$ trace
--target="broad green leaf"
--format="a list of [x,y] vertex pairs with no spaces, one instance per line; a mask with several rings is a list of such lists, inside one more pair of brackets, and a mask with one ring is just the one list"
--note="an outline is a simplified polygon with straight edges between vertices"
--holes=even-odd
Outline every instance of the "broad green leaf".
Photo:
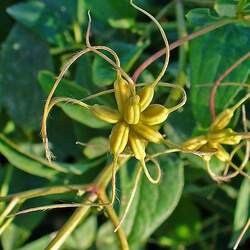
[[120,249],[118,241],[116,236],[114,232],[114,226],[110,223],[112,222],[107,222],[105,223],[99,227],[98,234],[97,232],[96,246],[98,250],[118,250]]
[[191,10],[186,14],[186,16],[187,20],[191,23],[195,25],[207,25],[207,24],[215,22],[219,20],[220,18],[220,17],[212,15],[210,9],[202,8],[196,8]]
[[233,228],[233,234],[231,240],[231,245],[233,245],[241,232],[247,221],[250,215],[250,184],[249,180],[245,178],[242,182],[238,195],[234,217]]
[[[210,123],[209,102],[211,87],[203,87],[203,84],[209,84],[212,86],[215,81],[234,63],[242,56],[249,51],[250,37],[249,29],[234,25],[230,25],[216,30],[193,40],[190,47],[191,75],[191,100],[193,113],[199,125],[203,127],[208,127]],[[218,89],[216,97],[216,108],[218,114],[220,112],[225,108],[233,104],[233,99],[237,94],[240,89],[239,87],[222,87]],[[238,66],[224,81],[227,82],[237,82],[241,83],[245,82],[250,71],[250,61],[248,60]]]
[[66,114],[71,118],[89,127],[94,128],[102,128],[107,126],[107,123],[106,123],[99,119],[93,116],[93,115],[90,111],[79,106],[78,106],[71,104],[59,104],[59,105]]
[[[83,107],[68,103],[66,104],[59,104],[59,105],[65,113],[67,115],[71,118],[83,124],[93,128],[99,128],[107,126],[107,124],[99,119],[93,116],[91,112]],[[80,86],[70,81],[63,79],[61,83],[60,83],[56,92],[54,96],[72,97],[70,98],[82,99],[82,98],[87,96],[88,92],[87,90]],[[51,89],[53,85],[54,81],[55,78],[53,74],[48,72],[41,72],[39,75],[39,80],[40,84],[45,92],[48,93]]]
[[[95,216],[91,216],[81,225],[76,229],[66,241],[61,248],[62,250],[66,250],[73,249],[82,250],[89,249],[93,243],[93,242],[95,238],[97,223],[96,218]],[[48,245],[51,240],[52,236],[51,234],[42,237],[37,240],[27,244],[21,248],[18,248],[18,250],[38,250],[45,249]]]
[[0,150],[1,154],[5,156],[12,165],[30,174],[51,179],[57,175],[57,171],[51,168],[51,166],[54,167],[60,171],[66,172],[68,171],[55,163],[51,163],[51,164],[45,160],[36,156],[30,154],[22,150],[15,144],[6,138],[4,135],[0,134]]
[[[69,97],[78,99],[82,99],[88,95],[88,91],[74,82],[64,79],[62,79],[57,88],[55,94],[56,96]],[[48,71],[40,71],[38,77],[39,82],[42,88],[46,94],[50,94],[49,93],[53,86],[55,81],[56,77],[52,72]]]
[[217,0],[214,6],[215,9],[220,16],[231,17],[235,17],[236,15],[237,10],[236,1],[234,0]]
[[109,150],[109,141],[107,138],[103,137],[96,137],[92,139],[87,143],[86,147],[83,152],[87,158],[92,159],[96,158],[108,152]]
[[[141,54],[147,45],[148,44],[140,45],[135,45],[119,42],[113,42],[107,45],[107,46],[112,48],[112,49],[116,51],[116,52],[120,58],[122,68],[123,68],[127,73]],[[116,77],[116,74],[114,70],[111,65],[110,65],[101,58],[100,57],[96,57],[94,61],[92,69],[93,79],[94,83],[99,86],[104,86],[109,85],[113,83]]]
[[106,23],[113,19],[119,20],[122,19],[130,19],[135,17],[135,15],[136,11],[132,8],[127,0],[118,0],[120,1],[112,0],[107,0],[103,1],[95,0],[87,0],[86,3],[92,14],[95,17],[101,21],[106,22]]
[[[183,244],[185,245],[190,244],[194,241],[199,240],[201,231],[201,217],[198,209],[195,205],[190,198],[182,198],[177,207],[166,223],[161,230],[163,236],[159,238],[160,245],[165,246],[172,246],[178,247],[178,245]],[[187,213],[188,210],[188,215]]]
[[[33,0],[33,1],[18,3],[12,6],[7,9],[8,14],[10,15],[19,22],[23,25],[31,29],[45,39],[51,43],[61,46],[69,42],[72,43],[74,38],[70,35],[73,25],[78,21],[81,25],[83,21],[78,18],[78,2],[82,2],[82,0],[79,1],[75,0],[70,1],[64,0],[42,0],[44,1]],[[79,14],[81,14],[81,19],[85,17],[82,14],[85,4],[79,6]]]
[[12,119],[19,125],[32,128],[38,128],[40,125],[40,121],[44,97],[38,85],[37,76],[39,70],[51,68],[51,57],[49,53],[47,44],[32,34],[28,30],[18,25],[14,25],[3,45],[2,54],[0,65],[0,78],[3,83],[4,101],[4,105]]
[[[123,227],[128,235],[129,244],[131,245],[132,249],[146,241],[151,234],[169,217],[176,207],[181,196],[184,182],[183,177],[183,165],[179,160],[175,161],[168,158],[162,158],[160,161],[162,172],[162,177],[160,183],[156,185],[150,184],[146,177],[143,175],[140,183],[137,189],[137,192],[130,211],[127,218],[124,223]],[[131,188],[131,177],[127,176],[127,178],[123,180],[125,186],[129,184]],[[130,193],[127,189],[126,196],[122,197],[122,201],[126,201]],[[149,170],[152,171],[153,165],[148,163]]]

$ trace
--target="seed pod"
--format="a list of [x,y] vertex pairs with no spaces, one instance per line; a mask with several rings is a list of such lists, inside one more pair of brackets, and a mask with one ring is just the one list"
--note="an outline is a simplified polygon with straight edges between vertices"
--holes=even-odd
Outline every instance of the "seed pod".
[[120,76],[118,76],[117,79],[114,84],[114,90],[116,101],[118,108],[119,112],[122,113],[126,109],[124,108],[127,100],[131,93],[129,86],[129,83]]
[[121,118],[121,116],[119,112],[118,111],[106,106],[102,105],[94,104],[96,105],[91,106],[90,109],[93,114],[93,115],[106,122],[111,123],[117,123]]
[[137,124],[139,122],[140,116],[140,97],[137,95],[133,96],[130,96],[127,101],[125,107],[126,105],[126,109],[124,109],[124,120],[129,124]]
[[110,146],[111,152],[115,155],[122,153],[126,146],[128,141],[129,129],[129,127],[126,123],[122,122],[118,122],[113,128],[111,132],[110,139]]
[[217,148],[217,152],[215,154],[216,157],[221,161],[225,162],[230,160],[230,156],[228,152],[224,149],[225,148],[220,145],[217,145],[216,148]]
[[133,129],[136,133],[147,141],[152,142],[157,144],[161,143],[164,139],[160,133],[155,129],[147,125],[141,124],[143,123],[138,123],[132,127]]
[[194,151],[198,150],[207,143],[207,138],[206,140],[205,136],[197,136],[199,137],[195,137],[190,139],[183,143],[181,147],[183,150]]
[[150,104],[153,98],[154,94],[154,87],[153,87],[149,85],[150,86],[147,86],[143,87],[141,91],[138,94],[140,98],[140,100],[141,112],[145,110]]
[[217,116],[215,120],[212,124],[210,128],[210,131],[215,131],[223,129],[229,124],[234,114],[235,113],[231,110],[233,109],[227,109],[225,110]]
[[129,143],[130,147],[134,154],[135,158],[141,161],[144,160],[145,156],[146,156],[145,149],[145,141],[140,137],[132,130],[130,130],[129,135]]
[[231,129],[229,128],[217,132],[213,132],[208,134],[208,140],[212,142],[215,142],[220,144],[233,145],[239,144],[242,138],[242,135],[235,132]]
[[144,110],[144,111],[141,115],[140,121],[148,125],[155,125],[160,124],[166,120],[169,114],[169,110],[162,105],[158,104],[152,104]]

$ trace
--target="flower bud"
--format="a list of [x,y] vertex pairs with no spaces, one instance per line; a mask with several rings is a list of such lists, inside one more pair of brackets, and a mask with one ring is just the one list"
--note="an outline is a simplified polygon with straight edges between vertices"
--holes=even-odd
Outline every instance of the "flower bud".
[[140,97],[137,95],[133,96],[130,96],[127,101],[126,106],[124,110],[124,120],[129,124],[137,124],[139,122],[140,116]]
[[115,155],[122,153],[126,146],[128,142],[129,131],[129,127],[126,123],[122,122],[118,122],[113,128],[111,132],[110,139],[110,146],[111,152]]
[[106,106],[102,105],[94,104],[96,105],[90,106],[90,109],[93,114],[93,115],[102,120],[109,123],[116,123],[120,120],[121,116],[119,112],[118,111]]
[[138,94],[140,98],[140,102],[141,112],[145,110],[150,104],[153,98],[154,94],[154,88],[151,86],[146,86],[144,87],[143,87],[141,91]]
[[152,104],[144,110],[144,111],[141,115],[140,121],[148,125],[155,125],[160,124],[166,120],[169,114],[169,110],[162,105],[158,104]]
[[157,144],[161,143],[164,139],[162,135],[155,129],[147,125],[140,123],[138,123],[132,127],[133,129],[136,133],[147,141],[152,142]]
[[117,79],[114,84],[114,90],[116,101],[118,108],[119,112],[122,113],[125,109],[125,105],[128,98],[131,94],[130,88],[129,87],[129,83],[124,79],[120,76],[118,76]]
[[132,151],[136,159],[140,160],[140,161],[144,160],[144,159],[146,155],[145,150],[145,144],[144,140],[140,137],[132,130],[131,130],[129,134],[129,144]]

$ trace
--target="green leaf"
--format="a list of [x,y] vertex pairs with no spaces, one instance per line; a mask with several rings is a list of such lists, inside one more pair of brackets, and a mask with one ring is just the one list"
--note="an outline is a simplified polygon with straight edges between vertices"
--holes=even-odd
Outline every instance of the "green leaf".
[[94,137],[96,138],[92,138],[87,144],[88,144],[84,150],[84,153],[87,158],[92,159],[96,158],[108,152],[109,150],[109,141],[107,138],[103,137]]
[[191,23],[198,26],[206,25],[217,21],[221,19],[217,16],[212,15],[210,9],[204,8],[196,8],[191,10],[186,14],[186,16],[187,20]]
[[110,223],[112,222],[107,222],[105,223],[99,227],[98,234],[97,232],[96,246],[98,250],[119,250],[119,243],[118,243],[116,235],[114,233],[114,226]]
[[[119,42],[113,42],[107,45],[107,46],[113,48],[111,49],[115,50],[118,55],[120,59],[122,68],[127,72],[129,71],[143,51],[146,47],[147,45],[146,43],[142,45],[135,45]],[[96,57],[94,61],[92,69],[93,79],[94,83],[98,86],[104,86],[109,85],[113,83],[116,77],[116,74],[113,68],[106,62],[101,58],[100,57]]]
[[214,6],[215,9],[220,16],[225,17],[234,17],[236,16],[237,8],[236,1],[234,0],[217,0]]
[[[66,80],[67,79],[62,79],[62,80],[58,86],[55,93],[55,96],[61,96],[74,98],[78,99],[82,99],[88,95],[88,91],[82,87],[72,81]],[[40,71],[38,77],[39,82],[42,88],[46,94],[50,94],[49,93],[53,86],[55,81],[56,77],[52,72],[48,71]]]
[[94,116],[93,115],[90,110],[85,109],[81,107],[71,104],[59,104],[59,105],[66,114],[71,118],[89,127],[94,128],[100,128],[107,127],[107,123],[106,123],[99,119]]
[[22,150],[16,145],[5,137],[4,135],[0,134],[0,151],[2,155],[4,155],[12,165],[30,174],[42,177],[49,179],[51,179],[57,175],[57,171],[51,168],[51,165],[60,171],[67,172],[65,169],[55,163],[51,163],[51,164],[45,160],[36,156],[30,154]]
[[250,215],[250,184],[249,180],[245,178],[242,182],[238,195],[234,217],[233,228],[233,234],[231,238],[230,245],[233,246],[233,245],[237,239],[243,228],[247,222],[248,219]]
[[136,11],[132,8],[127,0],[118,0],[120,1],[112,0],[107,0],[103,1],[95,0],[87,0],[86,3],[91,12],[93,16],[99,19],[99,20],[107,23],[109,20],[113,19],[130,19],[135,17],[135,15]]
[[19,22],[23,25],[31,29],[45,39],[51,43],[61,46],[69,42],[73,42],[73,39],[70,34],[73,25],[77,20],[77,0],[68,1],[66,0],[47,0],[39,1],[36,0],[23,3],[18,3],[12,6],[7,9],[8,14],[10,15]]
[[[91,111],[88,110],[84,108],[73,104],[68,103],[66,104],[59,104],[59,105],[65,113],[67,115],[71,118],[83,124],[93,128],[101,128],[107,126],[107,123],[104,122],[97,118],[92,115]],[[55,96],[61,96],[74,98],[78,99],[82,99],[82,98],[87,96],[88,92],[87,90],[80,86],[70,81],[63,79],[59,85],[55,94]],[[45,92],[48,93],[51,89],[53,85],[55,77],[52,73],[43,71],[44,72],[40,72],[39,76],[39,80],[40,84]]]
[[[63,250],[73,249],[82,250],[89,249],[93,243],[93,242],[95,238],[97,223],[96,218],[95,216],[91,216],[81,225],[76,229],[66,241],[61,248]],[[51,240],[52,234],[41,237],[40,239],[39,239],[27,244],[21,248],[18,248],[18,250],[38,250],[45,249],[48,245]]]
[[[203,127],[208,127],[210,123],[209,103],[209,99],[211,88],[201,86],[208,83],[212,86],[215,81],[234,63],[248,51],[248,46],[250,43],[250,34],[249,29],[234,25],[229,25],[195,39],[191,43],[190,51],[191,71],[191,100],[193,113],[198,123]],[[222,87],[218,89],[216,97],[216,102],[217,114],[225,108],[233,104],[232,100],[237,94],[240,89],[239,87]],[[250,71],[250,61],[248,60],[238,66],[224,81],[227,82],[237,82],[241,83],[245,82]]]
[[[200,237],[201,227],[201,219],[200,214],[198,209],[195,205],[190,198],[183,198],[180,202],[175,210],[168,220],[163,228],[164,232],[163,236],[159,238],[160,245],[165,246],[173,246],[178,247],[178,245],[183,244],[185,245],[190,244],[194,241],[198,241]],[[187,213],[188,210],[188,215]]]
[[[123,227],[128,235],[128,239],[131,246],[136,246],[145,242],[150,235],[171,215],[179,201],[182,193],[184,181],[183,170],[183,164],[179,160],[175,161],[168,158],[162,158],[160,162],[162,172],[162,177],[160,183],[156,185],[150,184],[144,174],[138,187],[137,192],[130,211],[123,225]],[[131,186],[131,177],[127,176],[123,181],[125,186],[130,182]],[[130,192],[126,191],[126,196],[122,197],[122,200],[127,200]],[[150,172],[154,165],[148,163],[148,165]]]
[[27,30],[19,25],[15,25],[12,29],[3,46],[0,66],[0,78],[3,83],[4,99],[4,105],[12,119],[19,125],[34,128],[40,127],[40,122],[44,98],[42,92],[38,86],[37,75],[40,70],[51,68],[51,57],[49,53],[47,44],[42,41]]

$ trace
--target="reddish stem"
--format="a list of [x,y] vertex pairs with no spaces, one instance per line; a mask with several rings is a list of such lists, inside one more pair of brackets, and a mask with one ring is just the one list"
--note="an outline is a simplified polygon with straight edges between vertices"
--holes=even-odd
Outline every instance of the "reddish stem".
[[215,98],[217,90],[221,82],[236,68],[243,62],[249,58],[250,56],[250,52],[248,52],[241,57],[232,65],[216,80],[212,88],[209,101],[209,106],[212,120],[214,121],[216,117],[215,106]]
[[[219,22],[207,26],[182,38],[181,39],[176,41],[171,44],[170,45],[169,49],[172,50],[180,46],[186,42],[204,34],[223,26],[230,23],[234,22],[234,20],[224,20],[220,21],[217,21]],[[135,71],[132,77],[132,79],[135,83],[136,81],[140,75],[149,65],[162,56],[166,53],[166,49],[164,48],[163,48],[151,56],[142,63]]]

